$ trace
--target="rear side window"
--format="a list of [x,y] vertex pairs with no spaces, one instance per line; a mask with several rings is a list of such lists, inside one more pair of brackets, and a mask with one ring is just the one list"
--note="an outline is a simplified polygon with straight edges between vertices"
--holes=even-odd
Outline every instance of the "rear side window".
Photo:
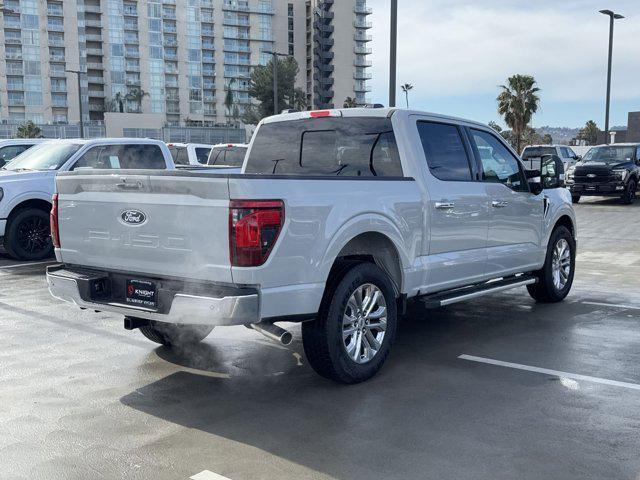
[[374,117],[328,117],[263,124],[256,135],[246,169],[245,173],[287,175],[313,176],[372,177],[376,176],[399,177],[403,175],[395,138],[390,119]]
[[200,147],[195,149],[196,156],[197,160],[200,164],[207,164],[207,163],[211,149],[205,148]]
[[472,181],[471,169],[467,153],[458,126],[431,122],[418,122],[418,129],[428,166],[432,174],[437,178],[444,181]]
[[74,170],[80,168],[107,169],[165,169],[166,165],[162,151],[158,145],[140,145],[111,145],[97,146],[90,149],[77,161],[73,168]]

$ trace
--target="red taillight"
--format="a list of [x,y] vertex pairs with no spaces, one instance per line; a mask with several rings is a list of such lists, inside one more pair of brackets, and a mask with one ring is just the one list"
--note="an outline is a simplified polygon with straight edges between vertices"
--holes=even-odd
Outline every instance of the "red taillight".
[[50,229],[52,241],[55,248],[60,248],[60,241],[58,225],[58,195],[57,193],[52,196],[52,208],[50,214]]
[[266,262],[272,249],[276,242],[284,223],[284,203],[279,200],[260,201],[246,200],[232,200],[230,204],[229,219],[229,237],[231,266],[250,267],[262,265]]
[[310,117],[312,118],[316,118],[327,117],[331,116],[331,111],[329,110],[321,110],[317,111],[311,111],[310,113]]

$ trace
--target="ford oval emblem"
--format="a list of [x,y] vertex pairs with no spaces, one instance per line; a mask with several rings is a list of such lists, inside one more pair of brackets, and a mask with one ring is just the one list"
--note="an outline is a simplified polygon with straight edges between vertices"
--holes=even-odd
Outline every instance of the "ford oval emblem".
[[121,219],[124,224],[129,225],[135,226],[144,224],[147,220],[147,216],[144,212],[137,210],[134,209],[130,210],[125,210],[121,215]]

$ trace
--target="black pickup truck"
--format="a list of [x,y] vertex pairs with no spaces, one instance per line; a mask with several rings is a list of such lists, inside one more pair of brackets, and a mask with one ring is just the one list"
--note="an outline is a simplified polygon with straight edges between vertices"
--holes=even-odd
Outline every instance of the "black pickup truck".
[[616,196],[621,198],[622,203],[630,204],[635,201],[638,184],[640,180],[640,143],[638,144],[619,144],[594,147],[588,151],[583,160],[579,162],[567,171],[566,183],[571,192],[573,203],[579,202],[581,196]]

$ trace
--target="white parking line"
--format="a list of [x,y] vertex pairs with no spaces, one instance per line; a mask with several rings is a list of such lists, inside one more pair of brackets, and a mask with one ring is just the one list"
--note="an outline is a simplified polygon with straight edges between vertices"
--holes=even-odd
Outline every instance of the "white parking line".
[[560,371],[519,364],[492,359],[468,355],[461,355],[457,358],[465,360],[498,366],[538,373],[550,375],[562,378],[566,378],[619,387],[636,390],[640,390],[640,384],[623,382],[595,377],[584,375]]
[[208,470],[205,470],[195,475],[190,477],[191,480],[231,480],[228,478]]
[[5,266],[0,266],[0,270],[3,269],[9,269],[23,267],[35,265],[48,264],[54,264],[57,262],[53,261],[41,261],[39,262],[33,262],[29,263],[17,264]]
[[640,310],[640,306],[634,306],[622,304],[614,304],[598,302],[583,301],[582,303],[588,305],[603,306],[619,308],[627,309]]

